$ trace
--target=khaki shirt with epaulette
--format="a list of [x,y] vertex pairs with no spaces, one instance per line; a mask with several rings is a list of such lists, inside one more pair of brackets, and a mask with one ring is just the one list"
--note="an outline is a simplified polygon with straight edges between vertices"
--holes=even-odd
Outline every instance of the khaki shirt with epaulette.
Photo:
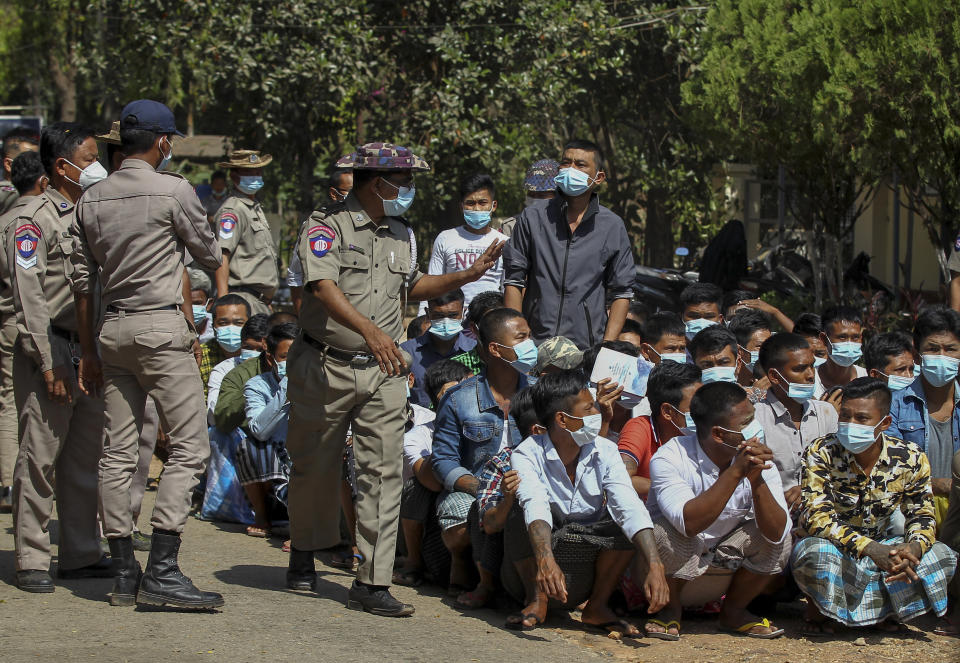
[[269,225],[260,203],[245,196],[232,195],[223,204],[217,213],[215,226],[217,230],[221,249],[229,254],[229,278],[228,283],[229,287],[244,286],[252,288],[271,298],[278,285],[277,255]]
[[74,333],[77,329],[74,301],[69,282],[72,270],[71,259],[75,245],[69,231],[74,215],[74,204],[51,187],[42,195],[30,198],[23,206],[17,206],[17,216],[7,233],[6,252],[11,271],[11,285],[21,346],[43,372],[65,363],[65,358],[55,356],[50,339],[53,326]]
[[12,183],[6,180],[0,180],[0,214],[4,214],[11,209],[19,196],[18,193]]
[[[330,209],[329,214],[315,211],[304,225],[299,238],[298,254],[302,263],[305,287],[321,280],[333,280],[351,305],[396,341],[400,341],[404,331],[402,310],[405,289],[413,286],[422,276],[411,253],[411,234],[405,222],[395,217],[385,217],[377,224],[364,212],[355,197],[350,194],[343,205]],[[334,320],[314,295],[304,295],[300,321],[302,329],[312,337],[338,349],[355,352],[369,352],[368,348],[360,335]]]
[[37,196],[24,196],[16,199],[13,206],[5,213],[0,216],[0,324],[4,324],[15,314],[12,289],[12,280],[8,258],[8,242],[12,243],[15,224],[21,213],[21,209]]
[[216,269],[221,263],[222,255],[203,208],[191,184],[180,175],[164,171],[158,172],[149,164],[139,159],[129,158],[109,177],[86,190],[78,203],[76,219],[70,232],[77,238],[77,250],[73,258],[74,271],[73,288],[78,293],[91,293],[95,277],[100,281],[102,310],[112,307],[130,311],[148,311],[182,303],[182,285],[186,250],[203,268]]

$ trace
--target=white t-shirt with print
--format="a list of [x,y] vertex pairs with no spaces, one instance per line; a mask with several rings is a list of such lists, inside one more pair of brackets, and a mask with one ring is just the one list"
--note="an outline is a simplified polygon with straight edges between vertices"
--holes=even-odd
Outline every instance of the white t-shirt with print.
[[[471,267],[479,256],[495,241],[503,241],[509,239],[506,235],[494,229],[483,235],[472,233],[462,226],[443,231],[437,237],[434,243],[428,268],[428,274],[439,275],[462,271]],[[493,290],[502,291],[503,265],[501,257],[491,269],[479,280],[462,286],[465,297],[465,309],[476,294]],[[425,312],[426,302],[421,304],[421,313]]]

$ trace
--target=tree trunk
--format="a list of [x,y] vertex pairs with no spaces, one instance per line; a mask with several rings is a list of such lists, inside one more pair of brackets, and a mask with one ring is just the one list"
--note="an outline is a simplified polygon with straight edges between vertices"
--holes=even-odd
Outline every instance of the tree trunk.
[[76,121],[77,111],[76,72],[75,67],[68,63],[64,64],[56,52],[51,52],[49,58],[50,68],[53,82],[57,90],[60,103],[60,121]]
[[671,225],[664,213],[663,208],[666,195],[662,188],[649,189],[646,200],[646,220],[644,238],[644,262],[647,266],[668,268],[673,266],[673,255],[674,245]]

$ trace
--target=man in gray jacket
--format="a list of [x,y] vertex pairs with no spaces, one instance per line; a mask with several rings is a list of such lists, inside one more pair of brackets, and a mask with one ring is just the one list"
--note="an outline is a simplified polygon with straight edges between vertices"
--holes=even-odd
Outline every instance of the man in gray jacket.
[[[604,340],[616,340],[624,323],[632,296],[635,268],[631,245],[622,219],[601,204],[594,190],[605,180],[602,151],[595,143],[575,139],[564,147],[556,182],[561,195],[549,201],[536,202],[520,214],[510,240],[504,248],[505,306],[522,311],[529,322],[534,340],[538,342],[553,336],[566,336],[583,349]],[[608,297],[613,299],[608,318],[605,305]]]

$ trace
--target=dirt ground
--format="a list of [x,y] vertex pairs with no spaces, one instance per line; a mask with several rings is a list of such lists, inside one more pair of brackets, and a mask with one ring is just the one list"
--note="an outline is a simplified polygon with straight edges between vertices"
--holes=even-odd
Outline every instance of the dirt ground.
[[[918,621],[907,634],[893,636],[869,631],[845,634],[831,641],[805,639],[799,635],[801,603],[788,606],[777,615],[777,623],[789,631],[786,637],[772,641],[752,640],[716,632],[714,620],[687,620],[681,642],[671,643],[648,639],[621,641],[583,631],[574,615],[552,615],[545,628],[519,634],[501,628],[508,608],[462,612],[437,590],[396,588],[396,596],[417,606],[413,618],[390,620],[344,609],[349,575],[318,562],[319,582],[317,593],[291,593],[284,588],[286,557],[280,550],[280,539],[254,539],[241,534],[241,526],[189,520],[181,555],[182,569],[202,588],[223,593],[226,607],[215,613],[182,613],[111,607],[105,602],[110,580],[58,581],[54,594],[29,594],[16,589],[11,516],[3,513],[0,522],[0,661],[194,661],[286,661],[291,660],[405,662],[585,661],[616,660],[661,663],[744,663],[751,662],[884,663],[888,661],[927,663],[960,663],[960,640],[932,635],[930,620]],[[148,491],[144,514],[148,514],[154,493]],[[138,553],[143,564],[148,553]]]

